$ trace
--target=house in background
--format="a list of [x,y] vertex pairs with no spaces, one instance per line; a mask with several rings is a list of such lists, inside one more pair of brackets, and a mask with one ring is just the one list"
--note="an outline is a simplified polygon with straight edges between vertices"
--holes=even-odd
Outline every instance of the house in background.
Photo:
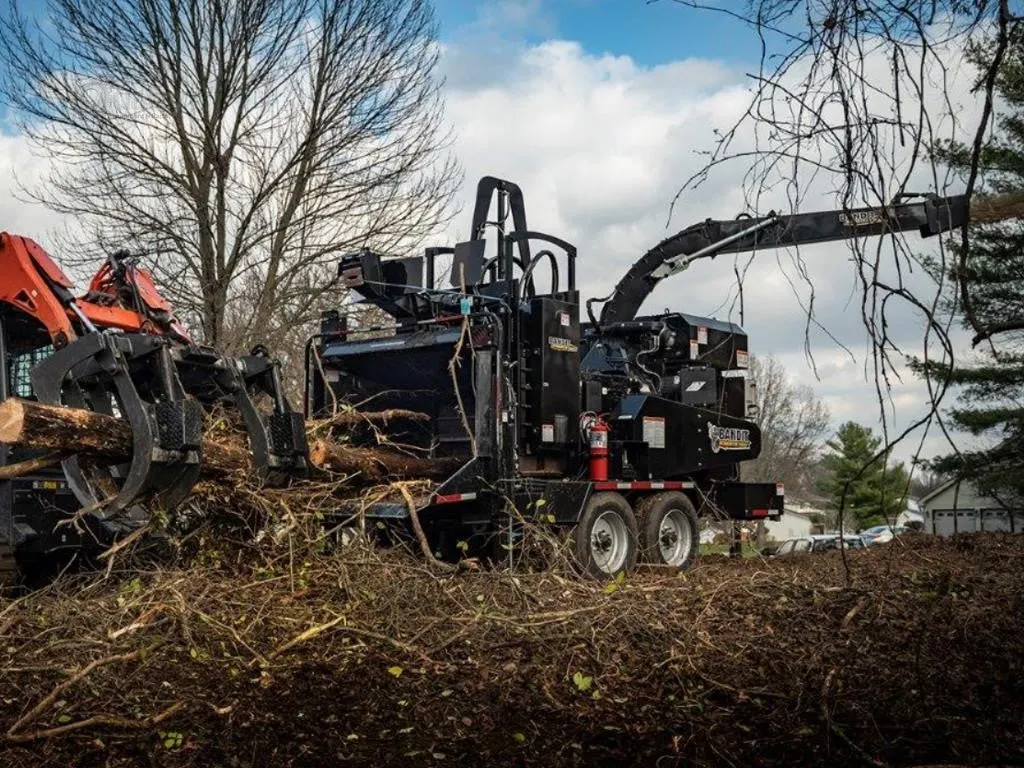
[[828,519],[828,514],[821,509],[805,504],[787,502],[780,520],[776,521],[768,520],[764,522],[767,540],[784,541],[791,538],[802,537],[812,534],[816,521]]
[[902,526],[919,530],[927,530],[924,525],[925,521],[924,514],[920,503],[917,499],[908,498],[906,502],[906,508],[896,517],[895,526]]
[[1002,531],[1016,533],[1024,532],[1024,509],[1009,510],[997,499],[980,494],[969,481],[954,480],[941,485],[920,500],[925,532],[947,537],[959,533],[986,531]]

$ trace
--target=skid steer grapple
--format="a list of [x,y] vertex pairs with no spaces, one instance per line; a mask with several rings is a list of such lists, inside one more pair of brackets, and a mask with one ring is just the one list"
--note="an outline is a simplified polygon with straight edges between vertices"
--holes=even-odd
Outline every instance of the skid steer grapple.
[[[23,552],[42,559],[55,550],[80,548],[84,542],[51,532],[53,518],[84,507],[99,530],[113,536],[122,532],[127,520],[145,518],[144,506],[176,507],[187,497],[202,469],[203,413],[217,407],[233,410],[245,426],[253,464],[265,484],[275,485],[308,473],[308,455],[302,414],[293,410],[283,391],[279,363],[261,347],[242,357],[231,357],[193,341],[147,272],[124,252],[111,255],[91,282],[85,296],[75,297],[72,282],[40,246],[28,238],[0,232],[0,401],[14,395],[52,404],[88,409],[128,421],[133,437],[131,457],[105,467],[69,456],[58,471],[0,482],[0,555]],[[0,445],[0,465],[25,459],[25,449]]]

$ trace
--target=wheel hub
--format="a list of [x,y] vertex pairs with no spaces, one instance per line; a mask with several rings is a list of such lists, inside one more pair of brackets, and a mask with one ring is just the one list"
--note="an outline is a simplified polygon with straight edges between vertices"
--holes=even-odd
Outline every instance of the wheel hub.
[[693,545],[692,535],[688,520],[682,510],[674,509],[666,513],[660,524],[658,541],[659,551],[662,561],[668,565],[679,566],[683,564],[689,556]]
[[629,547],[629,532],[625,522],[620,515],[613,511],[609,510],[599,515],[592,528],[590,540],[591,555],[596,565],[604,572],[610,575],[620,571],[625,565],[628,557]]

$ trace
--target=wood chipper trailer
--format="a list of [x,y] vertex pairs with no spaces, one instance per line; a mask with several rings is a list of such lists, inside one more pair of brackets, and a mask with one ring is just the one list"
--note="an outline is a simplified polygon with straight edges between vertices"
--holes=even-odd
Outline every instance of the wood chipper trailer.
[[[785,509],[782,484],[742,482],[740,464],[759,455],[762,433],[749,418],[752,400],[747,380],[748,338],[737,325],[681,313],[635,315],[654,285],[698,259],[719,253],[831,240],[917,227],[925,237],[963,223],[963,199],[943,198],[879,209],[701,222],[664,241],[636,262],[609,297],[586,302],[588,322],[582,322],[575,246],[559,238],[528,229],[521,189],[509,182],[487,176],[479,182],[470,239],[453,247],[427,249],[423,257],[387,258],[367,250],[342,257],[339,279],[360,298],[345,309],[324,314],[319,332],[307,343],[306,417],[326,415],[339,402],[371,401],[375,408],[400,408],[427,414],[429,421],[398,421],[390,424],[390,439],[429,451],[430,456],[463,462],[457,471],[416,502],[416,515],[435,555],[451,561],[475,552],[497,557],[517,543],[521,520],[565,529],[581,569],[600,578],[631,570],[638,561],[684,568],[692,565],[698,554],[698,516],[714,514],[732,520],[778,519]],[[402,500],[370,504],[365,513],[370,526],[409,533],[410,506]],[[496,226],[496,253],[487,254],[486,226]],[[442,287],[438,267],[442,256],[452,263]],[[367,308],[385,321],[367,324]],[[595,303],[604,303],[599,318],[592,311]],[[494,202],[496,220],[487,219]]]

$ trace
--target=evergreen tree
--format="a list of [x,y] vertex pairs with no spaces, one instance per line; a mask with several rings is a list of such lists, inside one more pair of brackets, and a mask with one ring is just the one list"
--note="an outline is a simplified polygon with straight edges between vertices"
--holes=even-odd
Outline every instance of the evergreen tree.
[[845,521],[854,520],[859,529],[892,522],[904,510],[908,475],[902,463],[892,464],[883,457],[866,467],[881,448],[882,438],[873,434],[870,428],[848,421],[840,427],[834,439],[825,443],[829,451],[822,457],[822,466],[828,472],[820,490],[828,495],[837,510],[842,506]]
[[[913,363],[918,372],[950,384],[958,390],[958,405],[949,412],[953,427],[979,437],[968,449],[923,462],[932,471],[973,479],[980,491],[1007,499],[1024,498],[1024,218],[994,223],[972,224],[966,273],[967,299],[959,295],[949,303],[980,346],[978,360],[949,367]],[[980,155],[981,190],[988,193],[1020,195],[1024,188],[1024,30],[1018,23],[998,74],[995,130]],[[952,170],[966,177],[970,170],[971,150],[960,142],[934,147],[933,155]],[[968,58],[983,73],[988,66],[993,47],[982,44],[970,48]],[[951,245],[958,260],[961,254],[958,238]],[[956,285],[959,275],[955,266],[949,276]]]

